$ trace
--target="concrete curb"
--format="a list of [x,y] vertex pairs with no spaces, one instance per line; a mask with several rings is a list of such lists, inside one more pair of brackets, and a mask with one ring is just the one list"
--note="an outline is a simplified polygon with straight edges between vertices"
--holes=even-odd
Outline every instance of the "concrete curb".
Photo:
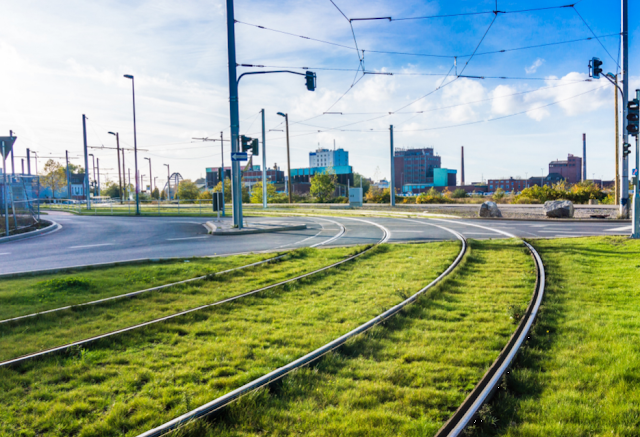
[[[463,220],[481,220],[498,221],[502,220],[509,221],[525,221],[548,222],[573,222],[596,223],[631,223],[631,219],[579,219],[543,218],[509,218],[503,217],[499,218],[481,217],[465,217],[455,216],[455,218]],[[425,215],[429,215],[428,213],[424,213]]]
[[42,236],[57,231],[63,226],[53,221],[46,220],[51,223],[51,224],[45,228],[19,234],[11,236],[5,237],[0,238],[0,244],[3,243],[21,240],[30,238],[38,236]]
[[243,228],[243,230],[218,230],[218,227],[212,222],[206,222],[204,226],[208,229],[211,235],[243,235],[252,234],[271,233],[276,232],[307,229],[307,224],[299,225],[293,225],[273,227],[266,229],[249,229]]

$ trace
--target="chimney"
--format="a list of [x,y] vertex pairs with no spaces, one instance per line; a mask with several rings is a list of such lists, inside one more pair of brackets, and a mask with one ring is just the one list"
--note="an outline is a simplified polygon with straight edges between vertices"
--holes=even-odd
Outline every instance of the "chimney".
[[464,146],[461,146],[461,185],[464,186],[465,184],[465,178],[464,159]]
[[586,164],[587,160],[586,153],[586,133],[583,133],[583,157],[582,161],[583,166],[582,171],[582,176],[581,180],[584,181],[586,180],[587,169]]

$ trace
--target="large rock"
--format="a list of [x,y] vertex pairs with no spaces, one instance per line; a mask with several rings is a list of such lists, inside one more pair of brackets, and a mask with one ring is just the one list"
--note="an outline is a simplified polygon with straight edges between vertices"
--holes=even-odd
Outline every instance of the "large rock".
[[557,200],[559,201],[547,201],[543,206],[546,216],[550,218],[572,218],[574,215],[574,207],[572,201],[562,200],[564,201]]
[[479,216],[485,218],[501,218],[502,215],[496,203],[491,201],[487,201],[482,204],[480,208]]

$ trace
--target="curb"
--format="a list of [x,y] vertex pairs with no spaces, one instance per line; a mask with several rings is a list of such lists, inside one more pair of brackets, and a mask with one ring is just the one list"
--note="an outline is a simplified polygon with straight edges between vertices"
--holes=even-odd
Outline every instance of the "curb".
[[31,238],[31,237],[42,236],[57,231],[62,228],[62,225],[53,221],[47,221],[51,223],[51,224],[45,228],[19,234],[11,236],[5,237],[0,238],[0,244],[3,243]]
[[219,231],[216,225],[212,222],[207,222],[203,225],[209,230],[210,235],[241,235],[256,234],[278,232],[283,231],[300,230],[307,229],[307,224],[300,225],[280,226],[267,229],[258,229],[231,231]]
[[[508,218],[502,217],[498,218],[484,217],[465,217],[455,216],[456,218],[464,220],[481,220],[498,221],[502,220],[507,221],[525,221],[548,222],[573,222],[596,223],[631,223],[631,219],[575,219],[547,218]],[[429,215],[426,212],[425,215]]]

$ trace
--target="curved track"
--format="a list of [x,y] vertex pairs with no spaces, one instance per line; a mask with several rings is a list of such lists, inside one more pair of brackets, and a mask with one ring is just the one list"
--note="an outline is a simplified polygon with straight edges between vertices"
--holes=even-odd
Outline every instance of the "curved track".
[[[342,336],[304,356],[257,379],[227,394],[151,430],[139,435],[138,437],[151,437],[160,436],[187,423],[216,411],[231,403],[240,397],[267,385],[285,376],[289,373],[299,368],[307,365],[320,358],[343,344],[348,340],[367,331],[377,325],[392,317],[427,291],[443,280],[461,261],[467,250],[467,243],[465,238],[457,232],[439,225],[432,225],[451,233],[462,242],[461,251],[451,265],[439,276],[429,284],[404,301]],[[363,221],[367,220],[353,219]]]
[[[311,276],[349,262],[367,253],[377,246],[387,241],[390,235],[389,231],[383,226],[379,225],[383,232],[383,238],[377,243],[359,253],[348,258],[305,274],[257,289],[234,296],[218,301],[186,310],[174,314],[113,331],[74,342],[1,362],[0,367],[5,367],[66,350],[73,347],[84,345],[99,340],[165,321],[191,313],[246,297]],[[148,290],[144,290],[136,293],[140,293]],[[181,283],[190,281],[188,280]]]

